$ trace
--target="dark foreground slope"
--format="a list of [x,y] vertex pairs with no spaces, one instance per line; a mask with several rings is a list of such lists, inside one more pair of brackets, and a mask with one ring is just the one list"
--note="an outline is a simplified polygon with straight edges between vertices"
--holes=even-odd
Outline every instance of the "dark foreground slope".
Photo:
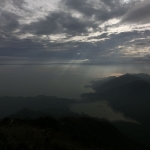
[[129,139],[118,131],[115,127],[106,122],[101,122],[88,118],[83,117],[81,118],[64,118],[57,120],[51,117],[47,116],[48,117],[43,117],[36,119],[29,120],[13,119],[5,118],[0,124],[0,149],[7,150],[89,150],[87,149],[93,150],[97,149],[102,150],[135,150],[150,149],[140,144],[135,142]]

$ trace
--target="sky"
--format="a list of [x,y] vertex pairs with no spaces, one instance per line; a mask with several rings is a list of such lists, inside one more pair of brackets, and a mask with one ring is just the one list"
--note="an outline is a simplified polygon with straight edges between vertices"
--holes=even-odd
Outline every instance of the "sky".
[[150,74],[150,18],[150,0],[38,0],[34,1],[30,0],[0,0],[0,79],[1,83],[0,92],[0,96],[23,96],[52,95],[60,97],[75,98],[80,98],[80,95],[85,92],[90,92],[93,90],[84,88],[85,85],[88,85],[91,80],[97,80],[97,79],[114,75],[115,76],[121,75],[125,73],[146,73]]
[[1,65],[16,64],[51,64],[58,63],[62,64],[64,63],[87,64],[149,64],[150,60],[150,0],[38,0],[34,1],[30,0],[1,0],[0,3],[0,63]]

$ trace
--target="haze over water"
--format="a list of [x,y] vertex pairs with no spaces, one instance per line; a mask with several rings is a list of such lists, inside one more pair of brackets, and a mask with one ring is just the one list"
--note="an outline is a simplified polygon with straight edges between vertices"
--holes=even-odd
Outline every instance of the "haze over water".
[[55,64],[53,65],[1,65],[0,68],[0,79],[1,83],[0,90],[0,96],[34,96],[41,95],[54,96],[79,99],[81,94],[87,92],[94,92],[92,89],[88,88],[84,88],[85,85],[90,85],[90,81],[93,80],[97,80],[100,78],[111,76],[116,76],[127,73],[150,73],[150,69],[148,65],[92,65],[79,65],[71,64],[61,65]]

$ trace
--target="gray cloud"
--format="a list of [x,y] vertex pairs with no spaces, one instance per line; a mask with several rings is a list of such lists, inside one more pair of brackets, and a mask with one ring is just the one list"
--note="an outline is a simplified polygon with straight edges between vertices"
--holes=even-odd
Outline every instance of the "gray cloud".
[[[82,1],[78,0],[62,0],[60,3],[61,7],[60,11],[50,13],[43,19],[41,19],[36,22],[31,22],[30,24],[23,27],[23,32],[29,32],[36,35],[45,35],[54,34],[65,33],[73,36],[76,35],[88,34],[90,29],[96,30],[100,30],[99,26],[99,22],[101,22],[101,23],[113,18],[120,17],[127,12],[126,11],[126,10],[120,1],[121,0],[109,1],[100,0],[96,3],[92,2],[88,3],[90,2],[87,0]],[[73,10],[80,13],[84,15],[85,16],[80,17],[76,17],[72,15],[72,10]]]
[[23,27],[23,31],[25,32],[29,32],[33,34],[41,35],[45,35],[56,34],[65,33],[69,34],[74,35],[85,33],[87,33],[88,28],[92,27],[93,28],[97,27],[98,26],[94,23],[87,20],[84,20],[73,17],[70,13],[62,12],[54,12],[52,13],[51,13],[43,19],[39,20],[38,22],[34,22],[30,24]]
[[44,50],[44,46],[43,43],[40,42],[33,39],[20,39],[14,36],[13,33],[11,36],[10,32],[8,32],[3,35],[1,32],[0,37],[0,56],[13,57],[25,57],[29,58],[36,57],[38,54],[39,53]]
[[150,54],[149,54],[145,56],[146,58],[150,59]]
[[[1,56],[19,57],[30,58],[46,59],[55,60],[55,61],[64,60],[82,60],[89,59],[89,63],[94,63],[98,62],[102,63],[125,62],[125,61],[129,62],[133,59],[131,58],[123,58],[121,57],[125,55],[124,54],[119,52],[123,49],[118,48],[118,46],[129,46],[133,44],[137,47],[141,47],[141,45],[136,44],[145,41],[141,39],[132,42],[130,41],[137,38],[142,38],[141,33],[137,31],[133,31],[135,32],[128,32],[117,34],[113,34],[109,35],[109,38],[104,41],[98,41],[93,43],[87,42],[75,42],[55,43],[51,43],[48,41],[37,41],[33,39],[18,39],[13,37],[9,37],[9,40],[2,37],[1,38],[0,50]],[[144,35],[144,33],[142,33],[143,37],[144,37],[150,33],[146,30]],[[103,35],[98,37],[100,38],[107,37],[107,34],[101,34]],[[144,46],[149,45],[148,41],[147,40],[147,44]],[[94,39],[96,38],[97,40],[97,37],[93,37]]]
[[114,17],[119,17],[123,15],[126,11],[120,0],[99,0],[99,1],[94,3],[93,1],[89,2],[88,0],[81,1],[79,0],[73,1],[75,0],[62,0],[62,2],[69,10],[72,9],[81,13],[87,17],[96,17],[94,18],[99,20],[97,21],[105,21]]
[[1,6],[3,6],[7,3],[6,2],[5,0],[1,0],[0,3]]
[[122,22],[137,23],[149,23],[150,21],[150,14],[149,16],[150,12],[150,1],[147,0],[143,2],[140,2],[133,7],[127,14],[123,17]]
[[13,5],[16,6],[20,8],[22,8],[22,5],[27,3],[23,0],[13,0]]
[[5,34],[5,33],[10,32],[16,29],[18,29],[19,25],[18,18],[19,20],[19,16],[11,12],[6,11],[2,11],[0,17],[1,22],[0,27],[1,31]]
[[[57,61],[62,60],[82,60],[89,59],[89,61],[84,63],[104,63],[102,64],[108,63],[131,62],[142,60],[143,61],[141,58],[138,60],[134,58],[123,58],[121,57],[125,55],[124,54],[119,52],[122,50],[117,47],[120,46],[129,46],[133,44],[138,46],[136,47],[141,47],[141,45],[136,44],[145,41],[143,38],[148,35],[149,35],[149,31],[142,32],[142,33],[138,31],[133,31],[135,32],[126,32],[118,34],[112,34],[108,36],[110,37],[104,41],[98,41],[94,43],[86,42],[75,42],[55,43],[51,43],[48,41],[37,41],[33,38],[34,39],[19,39],[12,36],[5,38],[2,35],[1,37],[0,52],[1,56],[20,57],[36,59],[48,59]],[[92,37],[95,39],[101,38],[105,38],[109,35],[106,34],[101,34],[103,35],[96,37]],[[149,45],[149,41],[147,39],[147,42],[145,42],[147,46]],[[130,42],[134,39],[138,39],[137,40]]]
[[[22,5],[27,3],[23,0],[11,0],[11,3],[12,2],[14,7],[23,8],[22,6],[24,6]],[[7,5],[10,1],[2,0],[0,2],[1,7],[2,6],[3,6]]]
[[[148,40],[145,42],[145,37],[150,35],[149,31],[142,31],[126,32],[111,34],[107,32],[97,36],[93,37],[89,37],[88,40],[96,39],[98,42],[84,42],[78,41],[66,42],[62,40],[61,42],[57,41],[52,43],[48,38],[42,39],[41,36],[44,35],[59,34],[63,33],[66,35],[66,39],[80,35],[87,35],[95,30],[100,31],[99,25],[112,18],[122,17],[126,12],[125,8],[120,2],[120,0],[100,0],[95,3],[91,1],[87,0],[83,1],[75,0],[63,0],[59,3],[63,6],[59,10],[51,12],[41,19],[37,18],[36,23],[35,21],[28,24],[20,24],[19,22],[22,17],[14,13],[7,11],[1,12],[0,19],[3,21],[0,25],[0,56],[7,57],[15,57],[39,59],[67,60],[84,60],[86,59],[91,61],[99,61],[104,63],[109,62],[115,62],[116,58],[120,61],[128,58],[122,58],[123,54],[118,46],[129,46],[132,44],[138,48],[144,46],[149,46]],[[135,14],[129,11],[125,16],[123,22],[130,21],[130,17],[132,18]],[[14,0],[13,3],[16,7],[23,7],[24,1]],[[34,36],[24,39],[20,39],[19,35],[23,35],[27,33],[32,34]],[[82,16],[78,17],[71,13],[73,12],[82,14]],[[144,2],[142,7],[138,5],[138,10],[146,7]],[[138,38],[144,38],[141,40],[132,40]],[[19,33],[15,33],[15,32],[18,28]],[[93,31],[88,30],[92,27]],[[99,41],[100,39],[104,39],[103,41]],[[134,12],[135,8],[134,7],[133,12]],[[130,14],[134,14],[133,16]],[[141,15],[139,18],[143,16]]]

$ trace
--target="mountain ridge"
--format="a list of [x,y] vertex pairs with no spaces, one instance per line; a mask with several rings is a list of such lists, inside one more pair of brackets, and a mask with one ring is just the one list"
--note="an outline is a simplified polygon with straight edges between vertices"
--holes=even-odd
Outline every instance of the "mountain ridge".
[[149,78],[150,80],[150,75],[146,74],[135,74],[133,75],[127,74],[121,76],[113,78],[110,80],[108,82],[106,78],[103,79],[107,82],[100,83],[99,80],[94,82],[92,86],[95,91],[95,93],[86,93],[82,95],[82,96],[85,102],[86,101],[103,100],[104,99],[108,101],[111,107],[115,110],[122,112],[128,117],[136,120],[149,128],[150,128],[150,122],[145,118],[150,118],[150,85]]

